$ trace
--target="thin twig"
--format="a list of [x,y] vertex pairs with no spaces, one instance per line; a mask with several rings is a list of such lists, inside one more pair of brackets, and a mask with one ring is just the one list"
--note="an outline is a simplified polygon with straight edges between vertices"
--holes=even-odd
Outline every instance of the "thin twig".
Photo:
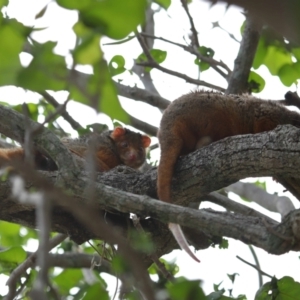
[[185,0],[181,0],[182,5],[189,19],[189,20],[191,27],[192,37],[193,35],[192,44],[199,48],[200,46],[198,38],[198,32],[196,30],[192,16],[190,14],[188,7],[187,1]]
[[225,89],[218,86],[214,85],[202,80],[198,80],[190,77],[181,73],[174,71],[168,69],[161,66],[155,62],[141,62],[143,63],[138,63],[139,65],[144,66],[155,68],[163,72],[171,75],[185,80],[186,82],[191,83],[193,84],[207,87],[211,89],[223,92],[225,92]]
[[[6,300],[10,300],[14,299],[16,291],[16,284],[19,279],[26,271],[26,270],[34,265],[38,254],[38,251],[37,251],[31,255],[21,264],[15,269],[12,272],[6,284],[8,286],[9,290],[9,291],[6,297]],[[48,251],[49,251],[58,245],[67,238],[67,235],[63,234],[57,234],[56,236],[49,240],[49,246]]]
[[[155,253],[154,253],[150,255],[150,256],[152,260],[156,265],[158,268],[158,269],[166,279],[172,282],[174,281],[174,276],[167,270],[165,266],[159,259]],[[134,226],[136,227],[138,231],[143,233],[145,234],[144,230],[139,221],[139,218],[134,214],[132,218]]]
[[[73,129],[77,130],[82,128],[82,126],[76,121],[72,118],[66,110],[63,110],[61,114],[62,117],[71,125]],[[46,101],[50,103],[53,107],[57,108],[61,106],[56,100],[56,99],[47,92],[41,92],[40,94],[44,97]],[[65,106],[67,103],[62,104]]]
[[263,275],[269,277],[269,278],[273,278],[272,276],[257,268],[257,266],[250,263],[243,259],[239,256],[237,255],[236,257],[243,262],[248,265],[254,268],[255,269]]
[[31,295],[37,299],[47,299],[45,292],[45,288],[47,287],[49,280],[48,276],[49,262],[49,238],[51,227],[51,209],[52,205],[50,200],[44,192],[41,198],[37,203],[36,208],[36,218],[37,226],[39,230],[39,245],[37,253],[37,264],[39,268],[39,272],[37,277],[34,283]]
[[212,89],[224,92],[226,90],[218,86],[216,86],[201,80],[197,80],[178,72],[170,70],[161,66],[155,62],[155,61],[152,57],[150,52],[147,47],[145,43],[138,33],[136,35],[139,42],[149,62],[145,62],[137,63],[139,65],[151,67],[155,68],[161,71],[174,76],[181,78],[190,83],[191,83],[208,87]]
[[263,280],[261,270],[260,264],[258,258],[254,249],[252,245],[248,245],[249,248],[253,257],[258,270],[259,270],[258,272],[259,286],[260,288],[263,284]]
[[[194,55],[200,60],[209,64],[214,69],[222,76],[227,79],[231,74],[232,71],[230,69],[224,62],[220,61],[218,61],[210,57],[202,55],[198,50],[193,47],[178,43],[169,40],[162,37],[153,36],[142,32],[140,35],[151,38],[161,40],[176,46],[180,47],[186,51]],[[227,75],[221,70],[218,67],[218,66],[222,68],[227,71]]]

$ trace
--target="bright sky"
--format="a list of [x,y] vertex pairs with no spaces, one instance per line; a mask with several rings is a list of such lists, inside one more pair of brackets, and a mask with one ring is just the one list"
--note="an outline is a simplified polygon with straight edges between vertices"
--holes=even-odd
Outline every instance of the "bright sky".
[[[185,276],[191,279],[200,279],[204,282],[203,287],[206,293],[213,292],[213,285],[223,282],[221,287],[226,289],[233,288],[233,295],[246,294],[249,299],[253,299],[258,286],[258,272],[236,259],[236,254],[253,264],[253,258],[247,245],[230,239],[229,250],[221,250],[212,248],[196,252],[202,263],[197,264],[181,251],[175,251],[164,258],[168,260],[176,260],[180,268],[179,276]],[[67,57],[75,42],[75,37],[71,29],[76,20],[76,13],[58,8],[55,3],[43,0],[10,0],[9,7],[6,11],[9,16],[16,18],[25,24],[47,29],[34,33],[34,38],[41,42],[49,40],[58,41],[56,52]],[[196,24],[196,28],[200,30],[199,37],[200,44],[215,49],[215,58],[223,61],[232,69],[234,60],[238,51],[239,43],[230,38],[227,33],[219,28],[212,29],[212,22],[218,21],[221,26],[240,40],[240,27],[244,19],[238,8],[230,8],[227,12],[224,5],[218,5],[211,7],[207,2],[194,0],[190,8]],[[175,42],[185,44],[183,37],[187,37],[190,26],[186,15],[181,7],[180,2],[173,0],[170,9],[157,14],[155,20],[158,27],[155,35],[163,37]],[[267,254],[264,250],[256,249],[259,260],[263,271],[278,278],[288,275],[300,282],[298,254],[293,252],[279,257]],[[165,67],[188,75],[194,78],[198,76],[197,69],[193,62],[194,58],[180,48],[157,41],[154,46],[168,51],[168,56],[164,63]],[[181,95],[195,89],[193,85],[188,84],[182,80],[153,70],[154,83],[161,95],[170,100],[175,99]],[[151,107],[146,104],[122,98],[122,104],[127,111],[134,116],[152,124],[158,127],[161,115],[158,109]],[[277,77],[272,77],[264,66],[257,71],[266,81],[266,88],[257,97],[268,99],[283,99],[284,94],[290,89],[283,86]],[[133,60],[142,52],[136,40],[132,40],[131,42],[117,46],[102,46],[108,61],[116,54],[124,54],[127,69],[131,68]],[[97,116],[93,110],[76,103],[69,103],[68,109],[72,116],[83,125],[98,122],[110,122],[108,118],[101,114]],[[36,101],[41,97],[30,92],[26,92],[19,88],[5,87],[0,89],[0,101],[6,101],[13,104],[23,102],[31,102]],[[226,88],[226,81],[213,71],[209,70],[201,74],[201,79]],[[123,84],[134,86],[135,82],[141,87],[137,77],[126,72],[125,76],[121,76]],[[268,191],[282,193],[282,187],[268,178]],[[44,18],[35,21],[35,15],[43,8],[46,3],[50,3]],[[61,101],[65,100],[67,96],[66,92],[53,93],[55,97]],[[226,274],[232,274],[238,273],[235,284],[232,285]],[[22,54],[21,59],[24,64],[28,64],[31,57],[27,54]],[[6,278],[0,277],[0,290],[4,292]],[[251,203],[251,207],[270,215],[267,211]],[[69,131],[70,126],[62,120],[61,124]],[[111,291],[114,291],[115,280],[111,280]],[[278,218],[278,213],[270,216]],[[81,68],[85,71],[89,71],[89,68]],[[296,86],[289,88],[294,91]],[[265,277],[265,282],[270,280]],[[299,203],[295,202],[298,208]],[[66,58],[69,63],[70,58]],[[158,151],[154,155],[158,156]]]

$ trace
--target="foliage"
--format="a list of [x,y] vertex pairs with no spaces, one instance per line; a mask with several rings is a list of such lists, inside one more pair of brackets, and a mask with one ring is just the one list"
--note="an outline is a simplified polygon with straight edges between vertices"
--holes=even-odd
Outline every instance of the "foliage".
[[[114,47],[136,41],[136,36],[147,23],[146,13],[149,5],[154,4],[157,13],[166,12],[172,5],[170,0],[108,0],[104,1],[88,0],[55,0],[56,4],[67,11],[75,11],[78,17],[72,31],[77,41],[67,57],[57,53],[57,42],[52,41],[40,42],[34,38],[35,33],[44,29],[25,25],[16,19],[10,18],[3,12],[0,16],[0,86],[14,86],[26,90],[43,94],[37,103],[29,102],[24,105],[9,105],[15,110],[22,113],[26,110],[30,119],[39,122],[47,121],[45,126],[60,136],[68,135],[59,122],[60,114],[54,115],[56,109],[43,93],[47,91],[53,92],[68,91],[68,98],[105,114],[116,124],[120,122],[129,125],[136,126],[131,115],[121,106],[118,96],[119,91],[115,85],[134,73],[139,74],[134,68],[142,68],[140,79],[155,74],[156,67],[167,65],[171,52],[167,47],[156,45],[150,48],[148,53],[143,52],[135,58],[134,67],[121,51],[107,62],[103,44],[109,39],[113,39],[109,46]],[[300,76],[300,48],[272,31],[267,27],[262,30],[252,67],[257,71],[249,70],[248,90],[257,93],[264,90],[266,81],[259,73],[259,67],[265,65],[273,76],[277,76],[286,87],[296,83]],[[91,257],[91,268],[87,276],[86,269],[77,267],[52,267],[49,272],[49,285],[63,297],[70,299],[110,299],[109,288],[104,275],[107,270],[98,270],[102,266],[96,264]],[[200,280],[189,280],[183,277],[172,278],[178,275],[180,268],[174,263],[160,258],[160,263],[173,280],[168,278],[155,263],[148,268],[155,291],[163,295],[161,299],[208,299],[212,300],[247,299],[244,295],[233,296],[231,292],[215,284],[213,292],[205,294]],[[32,253],[26,251],[37,243],[38,237],[37,231],[20,225],[0,221],[0,273],[7,276]],[[67,262],[67,255],[81,252],[92,256],[97,253],[110,264],[110,272],[117,280],[126,282],[132,289],[124,292],[124,299],[141,299],[140,291],[131,280],[129,262],[119,255],[114,245],[107,245],[103,242],[93,241],[79,246],[68,240],[54,250],[54,254],[61,254]],[[226,70],[223,61],[226,57],[219,61],[215,58],[222,55],[208,45],[197,46],[191,41],[190,46],[178,45],[184,50],[188,49],[191,55],[188,63],[199,71],[201,76],[217,69],[219,74]],[[300,293],[300,284],[290,277],[274,278],[270,282],[266,283],[257,291],[255,299],[296,299]],[[147,256],[155,257],[155,247],[149,235],[133,231],[130,235],[132,247]],[[19,297],[27,299],[38,274],[33,266],[25,272],[17,283]],[[91,131],[98,132],[108,127],[102,124],[88,124],[87,126],[74,128],[79,136]],[[36,14],[36,20],[44,18],[50,6],[49,3]],[[26,52],[31,57],[27,65],[20,59],[22,52]],[[222,239],[219,245],[219,249],[227,249],[229,244],[228,239]],[[9,4],[7,0],[0,0],[0,7],[4,8]],[[78,71],[86,66],[91,74],[85,74]],[[237,274],[228,275],[233,285]],[[229,72],[222,77],[228,81],[230,77]],[[260,186],[265,190],[265,183],[255,182]],[[50,287],[46,295],[52,298]],[[197,51],[198,57],[194,57],[192,50]],[[186,76],[177,76],[189,81]],[[140,125],[140,130],[147,128]],[[149,55],[153,61],[149,63]],[[169,70],[169,75],[175,75]]]
[[262,65],[266,66],[271,74],[279,77],[282,83],[286,86],[290,86],[297,81],[300,77],[300,48],[294,45],[286,40],[282,37],[274,34],[275,33],[268,28],[265,28],[262,33],[259,41],[258,46],[253,64],[254,69],[258,68]]

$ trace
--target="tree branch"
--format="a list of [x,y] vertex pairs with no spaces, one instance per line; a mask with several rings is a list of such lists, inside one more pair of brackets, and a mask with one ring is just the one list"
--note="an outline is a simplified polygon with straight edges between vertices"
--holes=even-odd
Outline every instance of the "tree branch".
[[248,200],[255,202],[270,211],[280,213],[282,217],[286,216],[290,212],[296,208],[294,206],[289,197],[268,194],[268,193],[259,187],[258,187],[253,184],[240,182],[236,182],[226,188],[227,191],[231,191]]
[[[300,147],[299,130],[292,126],[280,126],[274,130],[254,135],[243,135],[227,138],[200,149],[191,154],[181,158],[176,166],[172,189],[174,203],[187,205],[212,191],[219,189],[242,178],[254,176],[278,175],[299,180],[299,158]],[[108,209],[113,216],[113,211],[117,210],[124,213],[133,212],[142,216],[149,216],[160,221],[178,223],[196,229],[202,228],[206,233],[214,235],[223,235],[235,238],[255,245],[273,253],[282,253],[286,251],[298,249],[298,243],[291,245],[286,242],[282,243],[280,236],[274,241],[265,226],[259,222],[257,217],[248,217],[224,213],[200,211],[180,207],[153,200],[149,197],[156,197],[156,170],[151,170],[142,175],[136,172],[125,172],[129,168],[119,167],[113,171],[98,174],[97,181],[118,188],[126,190],[125,192],[99,184],[95,185],[95,194],[99,209]],[[104,234],[105,230],[99,231],[100,225],[90,224],[91,215],[96,213],[95,209],[84,212],[89,216],[88,220],[83,219],[84,206],[79,209],[74,208],[76,203],[85,203],[86,187],[90,180],[83,172],[75,178],[71,177],[68,181],[68,186],[72,188],[72,193],[80,198],[70,203],[65,196],[54,195],[56,209],[54,229],[76,235],[81,229],[81,234],[87,238],[112,238]],[[0,205],[0,218],[6,220],[35,226],[32,221],[33,207],[18,205],[8,198],[10,189],[8,183],[0,183],[2,194]],[[166,245],[157,247],[157,255],[160,256],[174,248],[174,242],[171,238],[166,227],[152,219],[147,219],[140,223],[145,229],[150,231],[157,245]],[[84,223],[87,229],[91,227],[89,235],[79,226],[71,226],[63,221],[66,217],[66,211],[71,212],[74,217]],[[280,232],[284,232],[287,236],[294,236],[293,225],[291,221],[288,226],[280,228]],[[48,179],[56,181],[56,173],[50,173]],[[211,229],[211,222],[216,223],[215,227]],[[38,183],[39,178],[34,177],[34,182]],[[130,193],[148,195],[150,196],[140,196]],[[118,220],[121,215],[116,216],[114,220]],[[28,179],[34,175],[27,174]],[[266,233],[268,238],[261,236]],[[14,206],[18,207],[15,211]]]
[[140,35],[141,34],[137,34],[137,37],[144,52],[148,60],[149,61],[145,62],[138,63],[138,65],[151,67],[159,70],[163,72],[171,75],[176,77],[184,79],[187,82],[202,86],[204,86],[220,91],[224,91],[224,89],[220,87],[206,82],[201,80],[194,79],[184,74],[174,71],[168,69],[163,67],[157,63],[155,61],[152,57],[150,52],[144,42]]
[[[179,43],[173,42],[167,39],[160,37],[152,36],[148,34],[142,32],[141,35],[149,38],[161,40],[176,46],[180,47],[186,51],[194,55],[200,60],[204,62],[206,62],[217,72],[222,76],[225,78],[229,78],[228,77],[231,73],[231,71],[227,65],[223,62],[222,61],[218,61],[210,57],[202,55],[198,50],[197,48],[191,46],[187,46]],[[227,74],[222,71],[219,67],[220,67],[227,71]]]
[[249,92],[249,87],[248,80],[249,76],[259,39],[260,34],[259,29],[252,19],[248,16],[246,20],[245,28],[240,46],[239,52],[236,59],[235,58],[234,68],[230,78],[228,84],[226,91],[227,94],[240,94]]
[[144,89],[143,89],[136,87],[132,87],[126,86],[118,82],[114,82],[117,88],[119,96],[123,96],[134,100],[142,101],[148,104],[161,109],[165,109],[170,103],[170,101],[162,97]]

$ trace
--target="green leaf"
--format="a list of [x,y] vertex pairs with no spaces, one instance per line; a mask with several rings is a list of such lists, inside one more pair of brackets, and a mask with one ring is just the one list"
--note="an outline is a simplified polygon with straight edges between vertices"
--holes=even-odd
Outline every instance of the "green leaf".
[[208,294],[206,299],[209,300],[225,300],[234,299],[223,295],[224,291],[225,292],[224,290],[220,290],[220,291],[210,293],[209,296]]
[[0,8],[1,8],[8,5],[9,0],[0,0]]
[[[161,258],[160,257],[160,262],[164,265],[167,271],[174,276],[179,272],[179,267],[174,262],[170,262],[165,260]],[[157,266],[156,264],[152,264],[148,269],[149,274],[160,274],[160,270]]]
[[238,273],[235,273],[231,274],[227,274],[227,275],[231,281],[233,284],[235,280],[235,278],[238,274],[239,277],[239,274]]
[[[198,52],[199,51],[201,55],[212,58],[214,56],[215,52],[212,48],[204,47],[206,46],[202,46],[198,48]],[[196,58],[194,61],[195,64],[199,66],[199,70],[202,72],[208,70],[210,68],[210,64],[201,60],[202,59]]]
[[124,259],[124,258],[119,255],[115,255],[112,260],[111,265],[112,269],[117,273],[122,273],[129,270],[130,269],[128,264]]
[[73,56],[76,63],[85,65],[86,64],[90,64],[92,65],[96,63],[100,60],[102,59],[103,53],[100,47],[100,35],[90,34],[89,36],[84,38],[82,42],[76,47],[73,53]]
[[57,4],[64,8],[69,9],[73,9],[80,10],[85,8],[92,4],[95,1],[93,0],[56,0]]
[[60,274],[53,278],[53,282],[59,287],[60,292],[64,294],[64,295],[68,295],[69,290],[74,287],[77,286],[80,280],[83,279],[83,275],[81,270],[79,269],[64,269]]
[[[152,49],[151,48],[150,53],[152,57],[155,61],[155,62],[159,64],[163,62],[166,58],[167,54],[167,52],[159,49]],[[148,61],[148,60],[145,54],[143,53],[139,55],[137,59],[137,62],[144,62]],[[149,67],[146,67],[145,70],[149,72],[153,68]]]
[[284,85],[290,87],[294,82],[295,84],[300,77],[300,74],[297,69],[297,65],[295,68],[294,64],[285,64],[287,65],[283,65],[278,72],[278,75],[281,81]]
[[257,73],[253,71],[250,71],[249,78],[248,77],[248,82],[250,86],[252,92],[257,93],[261,92],[264,89],[265,85],[265,80]]
[[167,52],[159,49],[151,49],[150,51],[151,55],[155,61],[159,64],[163,62],[166,58],[167,54]]
[[119,55],[115,55],[111,60],[109,63],[109,70],[111,74],[111,76],[114,76],[123,73],[125,70],[126,72],[125,65],[125,60],[123,56]]
[[21,87],[35,91],[40,92],[46,90],[50,90],[57,91],[61,90],[66,89],[67,75],[67,70],[65,62],[64,57],[57,55],[53,53],[53,49],[57,44],[52,42],[48,42],[34,48],[33,54],[33,58],[29,66],[21,71],[18,78],[18,83]]
[[122,122],[129,124],[129,118],[127,114],[122,107],[118,99],[116,89],[113,83],[105,61],[101,61],[103,62],[94,67],[94,72],[95,76],[92,84],[96,87],[99,93],[99,99],[98,104],[99,111],[104,113],[111,117],[112,119],[116,119]]
[[253,68],[256,69],[260,67],[264,62],[265,58],[267,54],[268,48],[265,43],[265,40],[262,38],[260,38],[255,55],[253,62]]
[[291,56],[285,49],[273,46],[269,46],[268,49],[266,56],[264,60],[264,64],[267,66],[269,70],[272,75],[278,75],[278,73],[282,66],[286,65],[287,64],[292,64],[292,61]]
[[204,56],[212,58],[214,56],[215,52],[212,48],[207,47],[203,46],[199,47],[198,49],[201,55],[202,54]]
[[15,263],[17,264],[22,262],[26,259],[27,255],[23,248],[21,247],[11,247],[11,248],[4,250],[0,251],[0,262],[4,262]]
[[300,291],[300,283],[295,281],[294,280],[293,278],[286,276],[277,281],[277,286],[282,300],[299,299]]
[[300,283],[293,280],[295,279],[292,278],[287,276],[278,280],[274,277],[271,281],[264,284],[257,292],[255,296],[255,300],[266,300],[264,299],[271,300],[275,299],[286,300],[295,300],[299,299],[300,291]]
[[136,30],[137,26],[144,23],[145,16],[145,12],[147,5],[147,0],[141,0],[138,1],[134,0],[104,0],[99,2],[94,2],[90,5],[81,10],[79,16],[83,23],[87,26],[95,29],[102,34],[114,39],[121,39],[127,36],[131,32]]
[[189,281],[183,278],[179,278],[177,282],[172,285],[169,285],[167,288],[171,297],[172,300],[193,299],[201,300],[205,300],[207,299],[203,292],[203,291],[200,286],[201,281],[199,280],[189,280]]
[[219,245],[219,249],[228,249],[229,247],[229,241],[226,239],[222,238],[222,241]]
[[82,299],[85,300],[93,300],[98,299],[105,300],[109,300],[109,296],[108,292],[104,289],[103,288],[100,283],[95,283],[94,285],[90,286],[87,290],[86,294],[85,295]]
[[16,77],[18,73],[22,68],[19,57],[20,52],[22,51],[23,45],[25,41],[25,37],[22,32],[25,27],[23,27],[14,20],[10,21],[4,23],[6,24],[1,24],[0,29],[0,39],[1,43],[0,52],[0,86],[9,85],[15,85],[16,81]]
[[171,0],[154,0],[153,2],[157,3],[159,5],[165,9],[167,10],[171,4]]
[[3,221],[0,221],[0,236],[2,237],[4,235],[10,235],[14,236],[15,235],[19,235],[19,233],[21,226],[17,224],[7,222]]
[[24,240],[20,235],[20,230],[21,226],[17,224],[9,223],[10,222],[1,221],[0,224],[0,241],[2,246],[10,247],[11,246],[18,246],[24,242]]
[[[28,108],[30,120],[31,119],[35,121],[38,121],[38,117],[39,113],[38,109],[38,105],[37,105],[34,103],[26,103],[27,108]],[[23,113],[23,104],[17,104],[19,105],[12,106],[12,108],[20,113]]]
[[42,18],[45,14],[47,10],[48,6],[48,4],[46,5],[35,15],[35,19],[37,19]]
[[213,288],[215,292],[221,292],[222,294],[226,291],[222,288],[221,290],[220,287],[223,282],[218,283],[220,284],[213,284]]
[[149,254],[153,253],[155,249],[153,244],[148,234],[135,231],[131,231],[130,234],[133,248],[139,251],[144,253]]
[[292,52],[295,58],[299,61],[300,59],[300,48],[292,48]]
[[210,64],[207,63],[200,60],[201,59],[196,58],[194,61],[195,64],[198,65],[200,71],[202,72],[208,70],[210,68]]
[[266,191],[266,183],[267,182],[258,180],[254,182],[254,185]]

